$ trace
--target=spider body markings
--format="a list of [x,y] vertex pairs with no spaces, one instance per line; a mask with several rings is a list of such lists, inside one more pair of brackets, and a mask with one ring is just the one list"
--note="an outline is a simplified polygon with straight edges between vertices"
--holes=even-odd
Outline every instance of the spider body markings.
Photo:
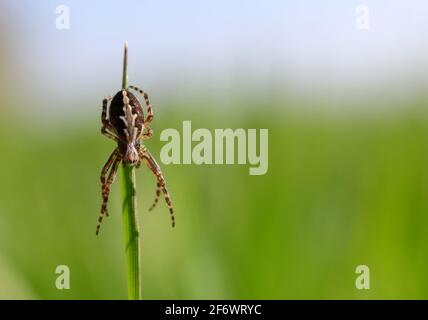
[[[157,180],[156,197],[153,204],[149,210],[151,210],[155,207],[162,192],[169,209],[172,225],[174,228],[175,222],[173,208],[169,193],[167,188],[165,179],[159,166],[154,158],[143,144],[142,141],[150,138],[153,134],[150,125],[154,117],[151,105],[147,93],[138,88],[133,86],[128,87],[138,92],[143,96],[146,106],[147,117],[144,116],[143,108],[135,95],[128,90],[120,90],[113,98],[107,97],[103,99],[101,116],[102,126],[101,130],[102,134],[116,142],[117,146],[108,159],[101,172],[101,176],[102,204],[95,233],[98,235],[103,218],[108,215],[107,208],[108,200],[111,186],[116,176],[120,164],[134,166],[138,168],[142,160],[154,174]],[[109,109],[108,104],[111,99]],[[107,108],[108,110],[108,119],[107,116]]]

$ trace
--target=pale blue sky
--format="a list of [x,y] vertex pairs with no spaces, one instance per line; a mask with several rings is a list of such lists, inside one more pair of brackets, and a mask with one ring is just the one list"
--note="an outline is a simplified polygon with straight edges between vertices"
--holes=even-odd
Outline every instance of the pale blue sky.
[[[94,82],[101,87],[113,88],[120,85],[120,69],[123,40],[129,40],[131,76],[151,88],[165,87],[172,91],[185,92],[206,86],[229,87],[237,82],[246,81],[260,87],[273,82],[294,91],[318,90],[333,93],[344,90],[363,90],[388,83],[399,86],[401,82],[412,82],[427,83],[428,23],[428,2],[421,0],[406,1],[390,0],[344,1],[337,0],[315,1],[248,1],[185,1],[71,1],[1,0],[0,8],[13,26],[10,32],[12,64],[17,64],[17,79],[26,84],[32,83],[35,91],[61,96],[86,93],[82,88],[94,88]],[[69,5],[71,13],[71,29],[66,32],[55,29],[55,7],[62,4]],[[356,8],[360,3],[370,7],[371,27],[369,31],[357,30],[355,26]]]

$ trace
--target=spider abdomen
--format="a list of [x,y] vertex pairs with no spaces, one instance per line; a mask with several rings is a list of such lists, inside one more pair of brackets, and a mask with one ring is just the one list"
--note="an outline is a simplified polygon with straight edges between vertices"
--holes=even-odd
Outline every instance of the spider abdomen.
[[135,142],[140,135],[143,129],[144,119],[143,111],[140,103],[136,97],[129,91],[121,90],[112,99],[109,110],[109,119],[111,124],[114,128],[119,138],[123,142]]

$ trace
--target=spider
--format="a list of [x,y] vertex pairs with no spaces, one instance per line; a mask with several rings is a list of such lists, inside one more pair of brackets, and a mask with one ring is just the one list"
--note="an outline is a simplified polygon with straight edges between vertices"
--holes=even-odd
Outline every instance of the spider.
[[[153,134],[150,124],[153,120],[154,116],[148,95],[142,90],[134,86],[128,86],[142,95],[145,101],[147,116],[144,118],[143,108],[135,95],[128,90],[121,90],[112,98],[110,97],[103,98],[101,119],[102,123],[101,133],[112,140],[116,141],[117,146],[111,154],[104,166],[100,175],[102,194],[102,205],[96,228],[96,233],[98,236],[103,217],[108,216],[107,207],[110,188],[116,176],[119,165],[121,161],[126,165],[134,166],[138,168],[142,160],[155,175],[157,179],[157,186],[155,199],[149,210],[150,211],[157,205],[162,190],[169,209],[172,225],[174,228],[175,222],[173,208],[169,193],[166,186],[166,182],[159,166],[154,158],[141,141],[151,138]],[[109,109],[109,116],[107,119],[107,108]],[[111,99],[110,107],[108,108],[108,104]]]

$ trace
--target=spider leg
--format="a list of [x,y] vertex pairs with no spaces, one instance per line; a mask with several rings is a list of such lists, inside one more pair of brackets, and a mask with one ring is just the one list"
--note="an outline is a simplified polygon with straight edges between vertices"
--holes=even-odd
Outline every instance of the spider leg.
[[167,190],[165,178],[164,178],[160,168],[156,161],[153,157],[145,147],[143,147],[140,151],[140,156],[149,168],[156,176],[158,181],[158,185],[162,191],[163,192],[166,203],[167,203],[170,214],[172,225],[174,228],[175,224],[174,211],[168,190]]
[[109,157],[103,168],[101,172],[100,178],[102,189],[104,189],[104,184],[105,186],[106,181],[105,177],[107,173],[111,167],[116,158],[117,158],[119,150],[117,148],[113,150],[113,151]]
[[[99,231],[104,215],[108,215],[107,210],[107,206],[110,189],[110,187],[114,180],[116,175],[121,158],[117,147],[110,156],[101,173],[102,195],[103,200],[100,213],[97,224],[96,231],[97,236]],[[106,182],[105,176],[110,168],[111,169]]]
[[145,125],[149,125],[152,121],[154,117],[154,116],[149,98],[147,93],[140,89],[134,86],[130,86],[128,87],[140,93],[144,98],[146,104],[147,116],[145,120],[144,121]]
[[[103,168],[100,175],[101,186],[102,194],[103,196],[103,191],[105,187],[106,183],[106,175],[107,173],[110,169],[117,156],[117,147],[111,154],[108,159]],[[107,208],[106,210],[105,208],[105,212],[108,217],[108,215]]]
[[153,130],[148,126],[147,126],[144,124],[141,131],[140,132],[136,139],[137,140],[146,140],[150,139],[153,135]]
[[[153,130],[149,127],[144,127],[144,129],[141,135],[141,139],[144,140],[150,139],[151,138],[153,134]],[[145,130],[147,131],[144,131]]]
[[107,109],[108,103],[111,99],[111,97],[107,97],[103,99],[102,113],[101,118],[102,124],[101,133],[105,136],[117,142],[118,142],[118,138],[114,133],[115,131],[109,120],[107,118]]
[[154,200],[152,204],[149,209],[149,211],[152,211],[156,206],[159,200],[161,190],[161,186],[159,182],[158,181],[156,191],[156,195]]
[[118,138],[116,135],[108,131],[106,126],[103,125],[101,129],[101,133],[108,138],[109,138],[117,142],[118,142],[119,139]]

